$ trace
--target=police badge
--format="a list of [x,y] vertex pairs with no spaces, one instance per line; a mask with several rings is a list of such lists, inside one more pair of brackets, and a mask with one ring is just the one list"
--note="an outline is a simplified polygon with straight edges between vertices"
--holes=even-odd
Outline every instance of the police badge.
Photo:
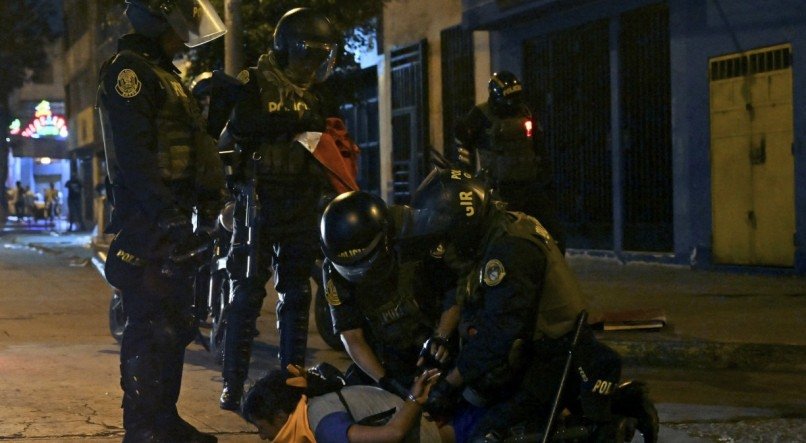
[[133,98],[139,94],[142,85],[136,73],[130,69],[124,69],[117,75],[117,83],[115,87],[116,92],[123,98]]
[[337,306],[341,304],[341,300],[339,298],[338,293],[333,280],[328,280],[326,285],[325,292],[325,297],[329,305],[333,306]]
[[506,274],[505,268],[502,262],[497,259],[490,259],[485,265],[481,273],[481,281],[488,286],[492,287],[498,285],[503,279]]
[[246,70],[243,70],[238,74],[236,78],[243,84],[249,83],[250,79],[250,74],[248,69],[244,69]]

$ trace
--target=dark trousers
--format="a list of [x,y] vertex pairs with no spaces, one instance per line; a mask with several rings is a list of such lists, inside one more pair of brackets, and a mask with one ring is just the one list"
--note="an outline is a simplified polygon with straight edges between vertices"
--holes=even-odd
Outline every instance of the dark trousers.
[[[505,436],[512,426],[524,425],[528,433],[542,430],[547,421],[551,406],[557,391],[567,357],[570,335],[559,339],[541,339],[533,345],[531,360],[518,387],[491,404],[488,410],[475,427],[474,436],[479,437],[494,431]],[[564,389],[560,409],[567,408],[574,414],[596,422],[610,421],[610,400],[621,376],[621,360],[617,353],[605,345],[597,341],[589,328],[584,328],[581,334]]]
[[180,390],[185,349],[195,336],[195,322],[193,306],[192,274],[164,276],[157,266],[129,267],[130,283],[119,284],[123,299],[123,307],[127,320],[123,335],[120,357],[121,365],[121,384],[123,391],[124,428],[128,431],[144,429],[166,429],[179,420],[176,405]]
[[272,269],[276,274],[275,288],[278,294],[276,309],[278,319],[277,324],[280,336],[279,351],[280,368],[284,370],[288,364],[304,366],[307,343],[309,309],[311,301],[310,275],[317,255],[317,236],[315,232],[294,233],[281,235],[260,228],[254,275],[245,279],[246,259],[247,250],[239,249],[237,245],[245,243],[245,226],[237,216],[233,234],[234,246],[228,259],[228,268],[231,274],[233,297],[228,311],[225,335],[224,362],[222,374],[228,384],[242,384],[247,378],[253,340],[256,332],[256,324],[266,293],[265,286],[272,275]]
[[82,231],[84,227],[83,218],[81,212],[81,201],[77,199],[68,199],[68,213],[69,229],[71,230],[74,224],[76,225],[76,229],[82,229]]

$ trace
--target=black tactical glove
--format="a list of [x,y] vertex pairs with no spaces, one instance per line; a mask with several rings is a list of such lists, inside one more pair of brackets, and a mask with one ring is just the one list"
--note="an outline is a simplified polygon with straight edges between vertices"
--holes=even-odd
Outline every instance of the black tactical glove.
[[388,376],[384,376],[378,381],[378,385],[383,389],[405,399],[409,396],[409,390],[398,381]]
[[199,231],[181,242],[175,245],[171,251],[169,256],[170,260],[177,264],[185,264],[198,266],[206,262],[206,258],[208,258],[212,242],[212,238],[208,232],[204,231]]
[[309,111],[304,111],[300,119],[298,128],[300,132],[324,132],[326,128],[326,124],[325,119],[318,114],[308,110]]
[[162,212],[158,218],[157,223],[157,227],[162,233],[166,241],[172,244],[177,244],[185,241],[193,235],[193,227],[189,216],[184,214],[176,209],[172,208]]
[[436,347],[437,351],[441,347],[445,348],[447,353],[448,341],[445,337],[433,336],[425,341],[419,354],[419,357],[423,359],[424,363],[420,366],[423,371],[432,368],[441,369],[445,369],[447,365],[447,361],[444,363],[438,360],[432,352],[432,347]]
[[447,382],[445,378],[440,378],[430,391],[426,402],[422,407],[434,420],[441,421],[447,421],[452,417],[460,401],[460,388],[455,387]]
[[337,368],[328,363],[323,362],[307,370],[307,384],[306,393],[309,397],[313,397],[337,391],[344,387],[346,383],[344,376]]
[[195,234],[178,243],[174,243],[170,250],[168,257],[163,263],[161,269],[162,274],[170,277],[182,275],[188,277],[192,277],[198,270],[203,265],[209,262],[212,252],[212,240],[210,236],[207,232],[201,231]]

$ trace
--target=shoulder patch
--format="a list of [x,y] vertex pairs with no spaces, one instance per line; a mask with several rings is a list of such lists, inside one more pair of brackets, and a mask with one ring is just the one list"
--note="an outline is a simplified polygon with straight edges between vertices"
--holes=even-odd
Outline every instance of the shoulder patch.
[[138,95],[141,89],[142,85],[135,71],[127,68],[120,71],[117,77],[117,82],[115,88],[116,92],[123,98],[132,98]]
[[444,258],[445,252],[445,247],[443,243],[440,243],[430,250],[430,254],[433,258],[440,259]]
[[249,83],[250,79],[250,74],[248,69],[244,69],[238,74],[236,78],[243,84]]
[[341,301],[338,295],[338,293],[334,283],[332,279],[329,279],[326,284],[325,293],[325,297],[329,305],[333,306],[337,306],[341,304]]
[[481,272],[481,281],[486,285],[491,287],[500,284],[506,274],[505,268],[502,262],[497,259],[489,259],[487,262]]

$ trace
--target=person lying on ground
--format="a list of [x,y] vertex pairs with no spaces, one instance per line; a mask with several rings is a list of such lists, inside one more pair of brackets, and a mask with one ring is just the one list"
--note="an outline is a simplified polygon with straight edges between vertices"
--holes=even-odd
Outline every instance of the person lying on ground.
[[424,372],[415,379],[408,397],[404,400],[394,394],[372,386],[336,386],[326,393],[322,393],[321,380],[311,381],[310,370],[306,373],[298,367],[289,365],[286,373],[275,369],[259,380],[249,389],[244,398],[242,412],[244,419],[258,428],[261,439],[281,443],[342,443],[371,442],[376,443],[410,441],[432,442],[453,441],[451,426],[438,427],[436,423],[421,419],[422,405],[427,398],[430,388],[439,376],[439,371],[432,369]]

